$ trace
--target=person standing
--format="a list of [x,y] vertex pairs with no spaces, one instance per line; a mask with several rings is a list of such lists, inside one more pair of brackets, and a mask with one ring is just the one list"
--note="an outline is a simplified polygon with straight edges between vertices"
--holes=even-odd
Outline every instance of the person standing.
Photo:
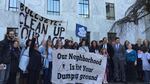
[[112,58],[114,55],[114,50],[111,44],[108,43],[108,40],[105,36],[103,39],[103,43],[104,44],[100,45],[100,50],[103,48],[107,49],[108,55],[109,56],[107,60],[108,66],[109,64],[108,70],[109,68],[108,79],[107,77],[108,81],[108,82],[113,81],[113,71],[114,73],[113,69],[113,65],[114,67]]
[[101,40],[97,42],[99,47],[100,46],[103,44],[103,40]]
[[57,39],[54,47],[56,48],[54,49],[64,49],[63,44],[63,42],[59,39]]
[[125,50],[124,46],[120,43],[120,40],[117,36],[115,40],[116,42],[114,46],[113,44],[114,52],[113,60],[114,66],[114,77],[116,81],[116,82],[123,81],[121,82],[126,82],[125,71]]
[[142,40],[140,39],[139,38],[133,48],[137,53],[139,49],[140,51],[143,45],[142,44]]
[[145,39],[143,42],[143,46],[148,48],[148,52],[150,53],[150,45],[149,40]]
[[137,77],[136,74],[137,76],[136,71],[137,59],[137,55],[136,51],[132,49],[132,46],[130,42],[127,46],[128,49],[126,51],[126,55],[125,53],[126,57],[126,64],[127,62],[126,69],[127,67],[126,72],[127,83],[128,82],[136,82]]
[[142,52],[139,51],[138,53],[138,57],[141,58],[142,62],[143,69],[144,73],[144,81],[145,83],[143,84],[150,84],[150,62],[147,60],[150,60],[150,53],[148,52],[148,48],[146,47],[142,47]]
[[42,57],[40,52],[38,50],[38,46],[35,42],[37,38],[37,36],[34,36],[32,39],[32,40],[29,50],[29,58],[30,56],[29,61],[28,67],[29,77],[29,82],[28,80],[29,83],[27,84],[37,84],[38,79],[40,74],[41,66],[42,68],[41,57]]
[[52,51],[53,49],[52,42],[49,38],[46,42],[45,47],[44,45],[40,46],[39,50],[41,53],[44,59],[43,65],[44,69],[43,68],[44,76],[44,84],[52,84],[51,80],[52,74]]
[[[137,76],[139,81],[143,81],[143,75],[142,64],[142,60],[138,55],[137,62]],[[141,51],[142,45],[142,40],[140,39],[138,39],[136,44],[134,45],[134,49],[138,54],[138,51]]]
[[78,50],[79,46],[77,42],[74,42],[73,44],[73,48],[74,50]]
[[19,70],[19,66],[18,68],[19,62],[20,51],[19,42],[18,41],[14,41],[13,47],[11,53],[11,57],[10,70],[10,75],[8,80],[8,84],[16,84],[16,79],[17,73]]
[[[104,84],[107,84],[108,83],[107,76],[109,75],[107,75],[109,71],[108,68],[109,65],[108,64],[106,59],[106,67],[104,76],[103,81]],[[103,55],[103,56],[108,58],[109,57],[107,51],[107,49],[103,48],[102,50],[101,48],[100,54]]]
[[87,40],[83,39],[82,40],[79,44],[79,50],[83,51],[84,52],[89,52],[89,49],[86,43],[86,41]]
[[127,40],[125,40],[124,45],[126,51],[128,49],[127,46],[130,42]]
[[[29,49],[30,49],[30,45],[31,45],[31,39],[27,39],[26,41],[22,42],[21,46],[22,45],[21,55],[20,55],[20,62],[21,62],[22,56],[26,56],[29,57]],[[20,79],[19,79],[19,84],[28,84],[28,75],[30,74],[28,73],[27,66],[29,66],[27,65],[25,66],[25,70],[24,70],[19,67],[20,68]],[[26,62],[28,62],[26,61]],[[28,63],[27,64],[28,64]]]
[[8,31],[4,39],[4,41],[3,39],[0,43],[1,47],[0,56],[0,63],[6,66],[5,68],[6,68],[4,73],[1,75],[4,76],[4,81],[3,79],[4,83],[4,84],[8,83],[8,80],[10,72],[11,57],[11,55],[12,57],[11,52],[13,48],[13,45],[15,37],[15,32],[13,30],[9,30],[11,31]]
[[93,40],[91,43],[91,45],[89,49],[89,52],[96,53],[100,52],[98,50],[98,45],[97,41]]
[[65,42],[64,49],[73,49],[73,41],[69,40],[66,40]]

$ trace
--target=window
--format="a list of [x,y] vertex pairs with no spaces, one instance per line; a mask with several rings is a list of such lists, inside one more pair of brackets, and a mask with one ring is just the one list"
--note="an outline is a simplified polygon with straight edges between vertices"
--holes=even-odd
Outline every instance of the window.
[[106,3],[106,18],[109,20],[115,20],[115,13],[114,4],[112,3]]
[[84,17],[89,17],[89,0],[79,0],[79,15],[83,16]]
[[17,4],[17,0],[9,0],[9,5],[8,3],[9,7],[8,5],[8,10],[15,11],[19,10],[18,9]]
[[48,0],[48,11],[47,9],[48,14],[56,15],[60,15],[60,0]]

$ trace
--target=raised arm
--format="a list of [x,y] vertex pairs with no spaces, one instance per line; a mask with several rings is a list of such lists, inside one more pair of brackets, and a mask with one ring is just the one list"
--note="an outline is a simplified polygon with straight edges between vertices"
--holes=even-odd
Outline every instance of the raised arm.
[[34,50],[34,47],[37,36],[34,36],[32,39],[30,47],[29,52],[33,52],[31,51]]

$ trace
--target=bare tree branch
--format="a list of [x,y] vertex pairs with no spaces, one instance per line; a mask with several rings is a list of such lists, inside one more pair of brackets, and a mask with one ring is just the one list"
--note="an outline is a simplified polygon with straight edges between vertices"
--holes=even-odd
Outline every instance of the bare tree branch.
[[133,22],[137,25],[138,25],[138,21],[144,17],[150,14],[150,0],[136,0],[136,2],[128,8],[126,12],[125,13],[125,17],[124,17],[121,19],[120,19],[113,24],[111,29],[109,30],[112,31],[116,28],[114,27],[118,25],[123,25],[129,22],[129,23]]

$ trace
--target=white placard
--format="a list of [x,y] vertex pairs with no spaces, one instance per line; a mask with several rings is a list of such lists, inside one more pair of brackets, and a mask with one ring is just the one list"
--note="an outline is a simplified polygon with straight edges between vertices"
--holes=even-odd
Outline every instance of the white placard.
[[53,60],[52,77],[52,82],[55,84],[102,84],[102,82],[104,75],[106,66],[107,58],[103,56],[98,54],[82,52],[77,50],[69,50],[61,49],[63,50],[59,50],[53,51]]

